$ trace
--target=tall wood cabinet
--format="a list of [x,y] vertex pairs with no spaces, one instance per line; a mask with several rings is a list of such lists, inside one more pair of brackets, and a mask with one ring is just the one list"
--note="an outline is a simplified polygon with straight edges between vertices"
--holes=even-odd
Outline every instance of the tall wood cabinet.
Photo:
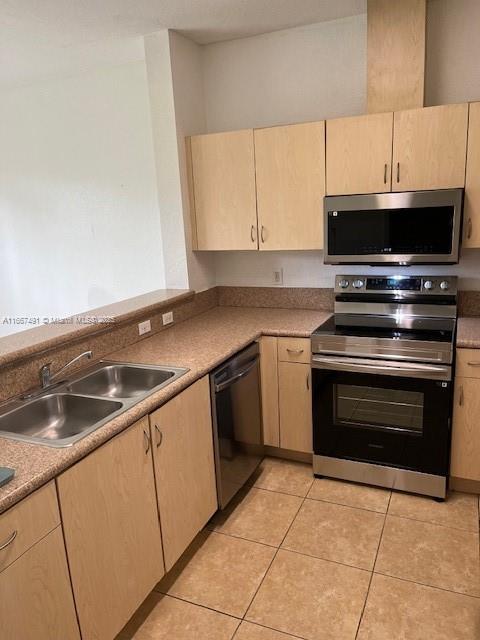
[[327,195],[342,195],[387,192],[391,190],[391,176],[393,132],[393,112],[327,120],[326,126],[326,185]]
[[323,245],[323,198],[325,194],[325,123],[322,121],[309,123],[258,129],[254,131],[255,163],[259,241],[260,250],[322,249]]
[[238,131],[194,136],[189,139],[191,158],[191,174],[194,210],[193,212],[196,235],[196,250],[254,250],[258,249],[253,129]]
[[468,140],[465,191],[464,216],[464,231],[463,246],[467,248],[480,248],[480,102],[469,104],[469,117]]
[[453,104],[395,112],[394,117],[392,191],[407,191],[463,187],[465,183],[465,171],[468,117],[468,104]]
[[0,640],[50,640],[55,637],[64,640],[80,640],[69,574],[54,482],[50,482],[0,516],[0,623]]
[[206,376],[197,382],[150,415],[150,423],[157,494],[162,532],[165,563],[168,572],[196,535],[205,525],[218,508],[213,450],[209,378]]
[[161,539],[155,491],[148,418],[144,418],[88,456],[58,477],[57,482],[71,576],[82,636],[91,640],[102,640],[115,637],[164,573]]

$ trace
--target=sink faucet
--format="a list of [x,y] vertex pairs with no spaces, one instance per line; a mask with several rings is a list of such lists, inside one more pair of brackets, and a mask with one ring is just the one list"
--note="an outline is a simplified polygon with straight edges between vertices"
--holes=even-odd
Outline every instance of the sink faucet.
[[51,385],[56,378],[60,375],[68,368],[79,360],[84,357],[91,360],[93,353],[90,349],[78,355],[68,362],[54,374],[52,374],[50,369],[52,362],[46,364],[41,367],[39,373],[41,385],[42,389],[45,389]]

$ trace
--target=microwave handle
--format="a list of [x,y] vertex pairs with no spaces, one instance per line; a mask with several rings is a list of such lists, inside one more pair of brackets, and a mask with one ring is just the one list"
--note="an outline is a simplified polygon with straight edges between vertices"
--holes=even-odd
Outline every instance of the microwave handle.
[[432,378],[444,380],[451,380],[451,367],[422,364],[384,364],[370,363],[352,358],[330,358],[319,356],[312,356],[312,368],[352,372],[366,372],[371,374],[388,375],[395,375],[403,377],[425,378],[427,379]]

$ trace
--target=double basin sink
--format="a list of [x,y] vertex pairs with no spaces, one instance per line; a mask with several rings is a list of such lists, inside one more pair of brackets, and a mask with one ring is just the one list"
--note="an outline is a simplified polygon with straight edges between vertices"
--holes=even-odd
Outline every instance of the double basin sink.
[[46,390],[33,398],[14,401],[0,408],[0,437],[47,445],[53,447],[67,447],[94,431],[149,395],[163,388],[186,373],[189,369],[100,361],[97,365],[71,379],[54,386],[54,390]]

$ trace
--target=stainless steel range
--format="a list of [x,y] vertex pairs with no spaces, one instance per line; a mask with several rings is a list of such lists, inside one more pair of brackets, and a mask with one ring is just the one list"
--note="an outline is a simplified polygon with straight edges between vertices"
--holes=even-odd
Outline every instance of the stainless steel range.
[[457,311],[457,285],[455,277],[393,276],[344,276],[335,277],[335,314],[312,334],[312,368],[314,467],[315,475],[332,477],[399,489],[444,499],[446,495],[451,433],[452,395],[452,368]]

